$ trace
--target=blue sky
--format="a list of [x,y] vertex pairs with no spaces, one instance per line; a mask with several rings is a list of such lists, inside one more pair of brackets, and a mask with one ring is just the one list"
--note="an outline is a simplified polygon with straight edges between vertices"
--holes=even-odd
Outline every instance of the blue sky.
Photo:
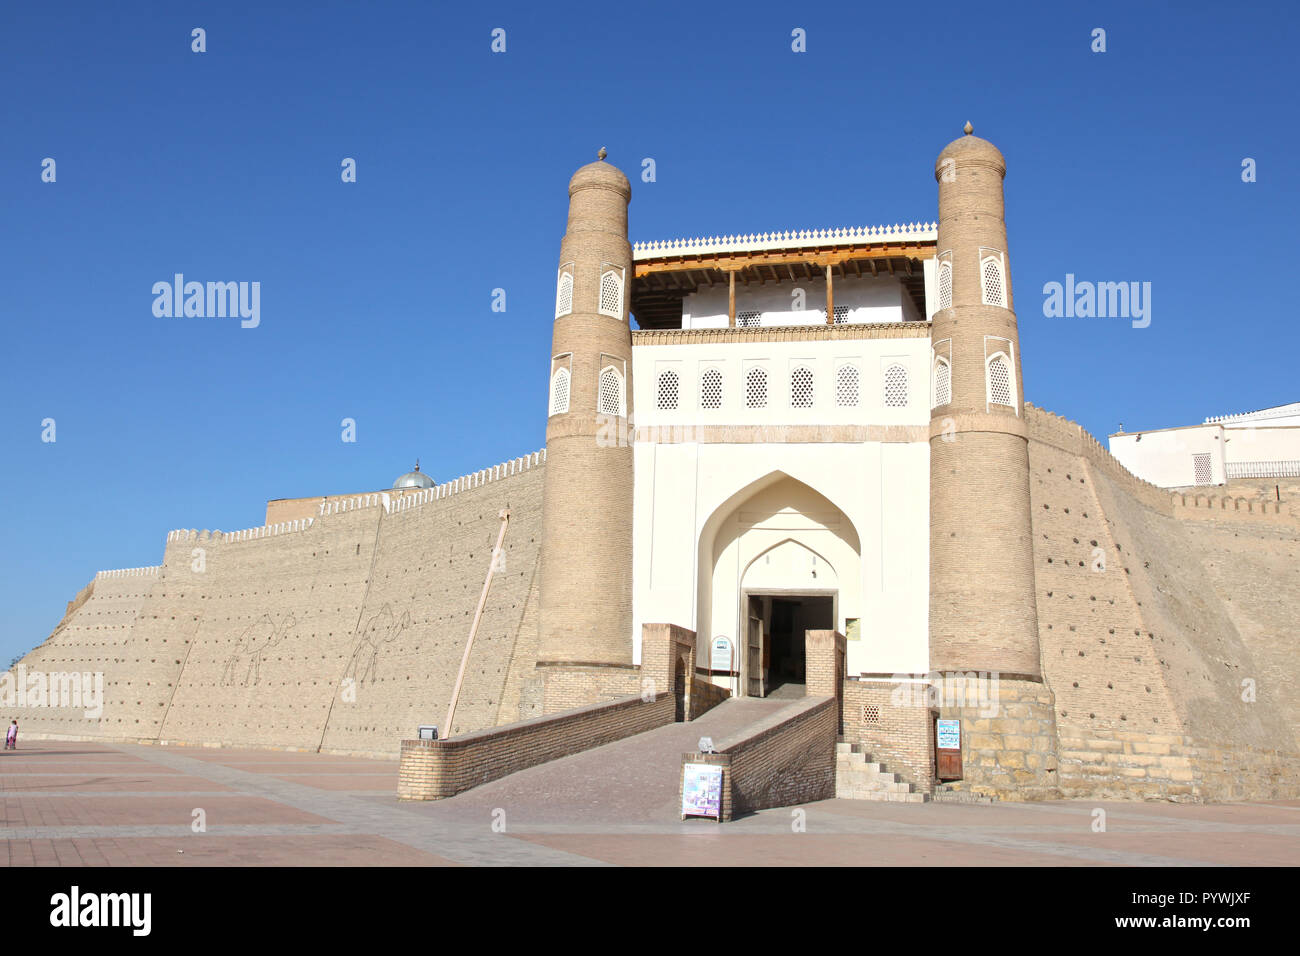
[[[633,181],[632,239],[931,220],[937,215],[933,159],[968,119],[1006,154],[1009,240],[1027,397],[1104,437],[1118,426],[1154,428],[1295,400],[1297,328],[1285,291],[1295,276],[1297,21],[1294,3],[927,4],[908,9],[866,4],[453,4],[376,2],[107,4],[51,2],[0,8],[0,287],[4,343],[0,387],[4,547],[0,551],[0,665],[43,640],[96,569],[158,564],[169,528],[237,529],[261,524],[266,499],[383,488],[418,456],[435,479],[450,478],[541,447],[555,269],[571,173],[603,147]],[[250,330],[231,319],[155,318],[151,287],[179,272],[194,280],[261,282],[261,326]],[[1152,283],[1152,325],[1135,330],[1127,320],[1043,318],[1041,288],[1065,278]],[[358,182],[340,182],[342,158],[356,158]],[[655,158],[657,182],[639,182],[642,158]],[[207,53],[191,52],[192,28],[206,29]],[[357,420],[357,442],[341,442],[341,419]],[[1243,158],[1257,160],[1258,182],[1241,182]],[[807,31],[807,53],[791,52],[792,29]],[[491,30],[506,29],[506,53],[491,52]],[[57,182],[41,182],[43,158],[56,159]],[[506,313],[491,311],[492,289],[506,289]],[[1095,27],[1106,29],[1106,53],[1090,50]],[[45,418],[56,420],[56,442],[40,441]]]

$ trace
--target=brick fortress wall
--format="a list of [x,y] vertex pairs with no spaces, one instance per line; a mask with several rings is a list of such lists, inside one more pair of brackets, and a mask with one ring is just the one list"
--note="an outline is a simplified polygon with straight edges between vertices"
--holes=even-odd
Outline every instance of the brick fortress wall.
[[36,707],[14,711],[25,734],[394,754],[420,723],[441,724],[500,525],[499,510],[510,508],[511,519],[460,697],[455,730],[462,732],[519,720],[524,686],[535,663],[537,584],[544,456],[539,453],[419,494],[387,499],[378,493],[331,504],[315,517],[242,532],[172,532],[160,568],[102,573],[46,642],[22,660],[27,670],[104,672],[106,704],[99,719],[87,719],[79,709]]
[[1066,795],[1218,800],[1293,796],[1300,791],[1300,753],[1294,731],[1297,662],[1287,648],[1300,582],[1295,559],[1300,537],[1285,504],[1270,515],[1251,510],[1184,507],[1167,492],[1134,478],[1079,425],[1027,404],[1036,587],[1044,679],[1055,697],[1061,791]]

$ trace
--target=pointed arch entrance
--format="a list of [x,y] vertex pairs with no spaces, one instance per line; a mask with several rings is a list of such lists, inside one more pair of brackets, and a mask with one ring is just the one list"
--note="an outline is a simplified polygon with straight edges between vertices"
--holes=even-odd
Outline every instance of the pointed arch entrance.
[[845,618],[855,616],[860,603],[860,541],[856,528],[841,509],[814,488],[781,472],[774,472],[738,491],[717,509],[703,527],[699,541],[697,631],[711,639],[726,635],[734,644],[740,694],[751,696],[802,696],[804,675],[804,632],[809,629],[844,629]]

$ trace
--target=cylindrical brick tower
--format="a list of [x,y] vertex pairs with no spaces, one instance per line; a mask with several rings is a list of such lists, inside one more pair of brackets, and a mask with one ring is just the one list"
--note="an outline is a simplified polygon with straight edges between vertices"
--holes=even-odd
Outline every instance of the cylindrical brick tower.
[[995,145],[968,133],[942,150],[934,171],[939,182],[938,261],[939,310],[933,315],[934,379],[949,381],[946,395],[938,388],[931,417],[930,648],[932,667],[937,670],[991,670],[1036,676],[1041,675],[1033,572],[1028,455],[1021,386],[1019,342],[1009,276],[1003,196],[1004,159]]
[[935,164],[939,193],[936,283],[939,307],[932,319],[932,373],[929,636],[931,669],[945,674],[978,672],[977,678],[946,679],[940,713],[962,723],[963,786],[1022,799],[1057,794],[1056,733],[1053,697],[1041,674],[1032,546],[1028,442],[1024,416],[1020,350],[1009,274],[1003,191],[1006,163],[995,145],[974,136],[968,122],[964,136],[947,145]]
[[[632,665],[632,561],[633,453],[627,424],[632,410],[632,352],[627,300],[632,278],[632,255],[627,236],[628,178],[601,160],[580,168],[570,180],[567,230],[561,245],[548,397],[541,562],[538,668],[547,686],[545,707],[549,711],[607,696],[593,686],[600,679],[573,680],[572,665]],[[551,687],[557,666],[569,669],[568,691],[558,693]],[[614,694],[631,692],[620,685]]]

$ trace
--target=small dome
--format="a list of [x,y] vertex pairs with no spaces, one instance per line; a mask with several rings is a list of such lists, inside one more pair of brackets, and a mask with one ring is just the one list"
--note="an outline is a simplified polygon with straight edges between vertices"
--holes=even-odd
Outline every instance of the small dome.
[[621,170],[602,159],[579,168],[570,180],[569,191],[570,198],[580,190],[591,188],[600,188],[609,189],[621,195],[626,199],[630,198],[631,187],[627,178]]
[[434,487],[435,483],[427,474],[421,473],[418,460],[413,471],[404,474],[397,478],[392,487],[393,489],[416,488],[429,488]]
[[954,162],[959,165],[974,164],[991,166],[1004,176],[1006,169],[1006,163],[1000,151],[990,142],[974,135],[972,126],[968,122],[963,130],[964,135],[948,144],[941,153],[936,163],[936,176],[943,171],[946,162]]

